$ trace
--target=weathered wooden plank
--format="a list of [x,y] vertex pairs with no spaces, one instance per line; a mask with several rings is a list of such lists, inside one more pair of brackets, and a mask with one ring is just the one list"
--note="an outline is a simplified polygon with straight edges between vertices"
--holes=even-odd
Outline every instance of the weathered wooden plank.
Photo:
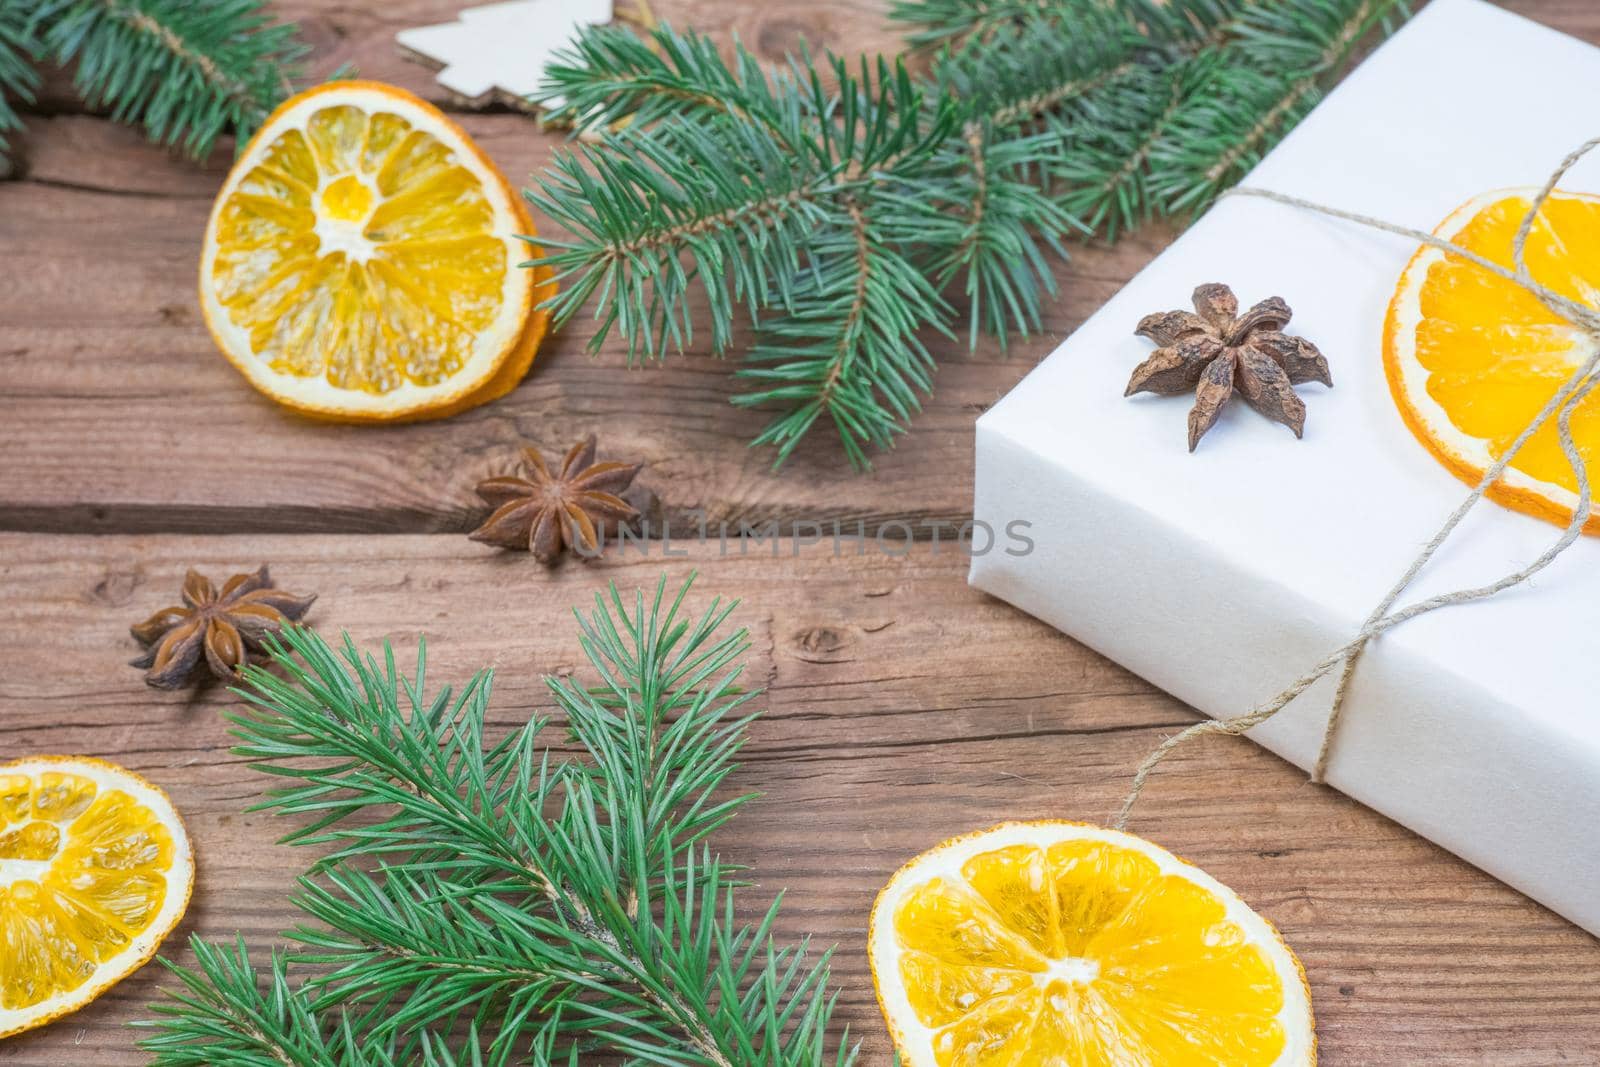
[[[0,525],[48,529],[461,529],[472,517],[470,482],[508,459],[521,436],[558,440],[595,427],[621,450],[656,460],[650,480],[677,510],[706,505],[714,517],[948,517],[967,511],[970,420],[1050,345],[1027,347],[1009,364],[956,357],[941,376],[940,398],[872,479],[851,479],[828,447],[805,453],[777,480],[741,447],[760,419],[726,409],[726,370],[701,356],[626,377],[614,350],[587,364],[579,331],[545,352],[539,372],[511,401],[450,424],[364,434],[291,421],[254,397],[218,361],[195,322],[189,289],[195,243],[219,171],[192,168],[48,95],[65,116],[32,124],[29,182],[0,184],[0,239],[9,270],[0,310]],[[1104,817],[1138,756],[1188,716],[1178,705],[1063,638],[964,588],[957,560],[921,548],[911,562],[744,559],[671,561],[670,571],[707,566],[704,590],[740,593],[756,639],[752,670],[773,688],[738,784],[768,794],[718,841],[730,856],[753,863],[759,883],[749,903],[790,886],[785,932],[841,943],[842,1020],[867,1037],[867,1063],[886,1059],[860,945],[871,894],[902,858],[950,833],[1012,816]],[[134,653],[124,625],[165,600],[190,561],[220,571],[272,559],[285,583],[325,594],[313,620],[371,639],[430,631],[439,675],[458,678],[487,661],[502,667],[494,720],[501,728],[547,706],[535,674],[572,668],[579,658],[565,610],[614,572],[623,582],[651,581],[662,560],[544,574],[454,538],[104,538],[0,537],[0,758],[42,748],[104,754],[150,773],[174,789],[200,841],[206,881],[189,928],[220,936],[241,928],[261,947],[293,919],[282,905],[298,856],[267,844],[282,829],[242,811],[257,783],[228,756],[215,694],[191,702],[149,693],[120,661]],[[1228,880],[1283,927],[1310,967],[1327,1064],[1546,1064],[1595,1061],[1596,943],[1480,874],[1245,745],[1217,745],[1173,765],[1148,796],[1139,827]],[[452,1],[330,5],[290,0],[281,9],[305,16],[321,70],[353,58],[364,75],[398,81],[438,99],[425,72],[393,55],[392,30],[452,15]],[[661,0],[656,8],[679,25],[734,29],[768,56],[791,45],[795,29],[847,51],[879,47],[881,4],[748,5],[728,0]],[[140,1015],[158,979],[149,973],[76,1018],[0,1047],[0,1061],[22,1065],[141,1063],[121,1022]],[[1058,336],[1101,302],[1165,237],[1156,233],[1128,259],[1082,254],[1048,328]],[[466,121],[517,180],[550,149],[525,118],[493,114]],[[1600,41],[1600,9],[1586,0],[1519,0],[1505,6]]]
[[[851,474],[825,428],[776,476],[768,454],[745,448],[767,416],[730,408],[730,367],[699,353],[629,374],[617,344],[592,361],[581,353],[590,333],[582,321],[547,345],[530,380],[508,400],[446,423],[375,431],[316,425],[280,411],[251,391],[216,357],[191,295],[199,235],[225,159],[200,168],[143,144],[137,134],[85,116],[33,120],[25,145],[29,180],[0,185],[0,241],[18,270],[0,322],[0,432],[16,460],[0,472],[0,528],[64,531],[189,530],[453,530],[467,527],[479,510],[469,488],[475,479],[508,463],[524,438],[555,447],[587,430],[600,430],[613,450],[653,461],[651,476],[671,515],[702,509],[713,522],[828,517],[958,522],[970,509],[970,429],[973,418],[1164,243],[1161,233],[1115,250],[1087,250],[1064,280],[1067,297],[1052,310],[1044,337],[1002,361],[991,348],[969,357],[956,345],[941,345],[948,364],[912,438],[865,479]],[[710,0],[656,4],[660,18],[740,37],[774,59],[799,39],[856,49],[892,47],[895,39],[878,3],[822,3],[798,9]],[[386,78],[441,100],[427,70],[395,54],[394,30],[454,15],[450,2],[339,6],[297,0],[279,10],[302,21],[321,67],[353,62],[364,76]],[[516,181],[545,164],[558,140],[519,115],[468,115],[462,121]]]
[[[630,372],[622,346],[612,342],[598,358],[583,353],[592,330],[581,320],[546,344],[528,381],[506,400],[444,422],[391,429],[323,425],[287,413],[255,393],[215,351],[192,292],[199,243],[218,174],[175,162],[128,131],[89,117],[36,120],[29,180],[0,184],[0,243],[14,267],[0,316],[0,433],[11,461],[0,466],[0,528],[70,531],[455,530],[467,527],[479,510],[470,485],[513,460],[524,439],[558,450],[585,432],[598,431],[607,449],[650,462],[649,480],[676,512],[699,508],[718,520],[828,517],[960,520],[971,508],[971,428],[975,415],[1012,385],[1044,352],[1154,254],[1162,238],[1153,232],[1113,249],[1085,249],[1063,276],[1064,298],[1052,306],[1044,337],[1003,357],[990,347],[971,357],[948,343],[936,393],[902,447],[881,457],[871,477],[852,474],[826,426],[776,475],[768,452],[746,448],[769,416],[729,406],[739,390],[730,364],[700,351]],[[556,141],[519,115],[465,116],[468,127],[513,176],[526,176],[545,162]]]
[[[922,544],[906,559],[830,555],[830,548],[721,558],[715,545],[693,548],[687,558],[629,558],[544,572],[524,557],[496,555],[457,537],[56,537],[0,536],[6,641],[0,643],[0,756],[50,751],[105,755],[150,775],[172,791],[198,843],[203,878],[187,931],[222,937],[240,929],[261,948],[294,920],[284,900],[304,857],[270,843],[285,827],[242,811],[262,782],[229,754],[216,690],[194,699],[150,692],[123,662],[136,651],[125,625],[168,601],[189,564],[217,574],[269,560],[284,586],[322,594],[310,620],[328,632],[346,629],[366,645],[391,637],[404,649],[428,632],[432,678],[457,681],[484,664],[498,668],[492,717],[497,731],[551,709],[538,676],[583,669],[568,610],[614,579],[627,589],[701,569],[695,604],[715,594],[745,598],[735,618],[752,629],[751,677],[769,687],[736,787],[765,795],[717,839],[721,851],[754,867],[748,908],[787,888],[782,934],[839,944],[840,1022],[866,1041],[867,1063],[886,1062],[887,1052],[865,968],[863,930],[875,890],[907,856],[953,833],[1016,817],[1104,819],[1119,800],[1137,758],[1192,716],[1180,704],[1058,634],[965,586],[961,558]],[[1215,742],[1179,758],[1153,783],[1135,828],[1207,867],[1273,919],[1299,951],[1311,977],[1326,1065],[1589,1063],[1600,1042],[1600,945],[1486,876],[1245,743]],[[6,1064],[140,1064],[124,1026],[161,984],[154,971],[135,978],[86,1012],[0,1049]]]
[[[616,343],[593,361],[581,353],[589,330],[581,321],[548,344],[528,382],[507,400],[446,423],[378,430],[316,425],[281,411],[249,390],[215,353],[197,314],[192,288],[198,238],[224,161],[197,168],[98,118],[67,115],[34,121],[25,143],[30,179],[0,184],[0,239],[12,277],[0,309],[0,437],[10,461],[0,467],[0,529],[52,531],[427,531],[464,529],[478,512],[470,484],[510,461],[524,438],[555,447],[588,430],[600,430],[613,451],[653,461],[652,477],[672,516],[700,509],[714,521],[825,518],[959,522],[970,506],[971,420],[1166,243],[1171,231],[1151,230],[1114,249],[1084,248],[1060,274],[1064,293],[1050,308],[1043,336],[1001,360],[991,345],[970,356],[957,344],[934,344],[944,363],[936,393],[904,443],[865,478],[851,474],[825,428],[776,476],[767,456],[744,448],[766,416],[728,406],[739,387],[704,351],[631,373]],[[740,4],[728,0],[675,0],[657,5],[661,17],[744,39],[774,57],[800,36],[850,49],[892,48],[895,38],[878,0],[785,6]],[[319,0],[291,0],[280,10],[304,22],[322,66],[354,61],[363,71],[439,97],[426,70],[394,54],[393,31],[454,14],[449,0],[329,6]],[[470,130],[518,182],[543,165],[558,142],[521,115],[465,115]],[[1600,40],[1593,6],[1569,0],[1523,0],[1515,7],[1559,26]]]
[[[321,77],[345,66],[357,76],[406,86],[440,105],[454,109],[459,104],[435,83],[426,65],[407,58],[395,44],[395,34],[406,28],[451,21],[463,7],[474,5],[456,0],[402,0],[392,3],[330,3],[326,0],[278,0],[271,9],[279,18],[299,24],[301,37],[313,50],[306,64],[310,76]],[[845,54],[898,51],[901,36],[885,15],[888,0],[827,0],[804,4],[755,4],[734,0],[649,0],[648,7],[658,20],[731,39],[733,33],[761,56],[778,62],[805,42],[814,50],[826,48]],[[47,114],[83,114],[92,112],[72,89],[70,70],[49,69],[33,110]],[[618,0],[619,11],[637,11],[635,0]]]
[[1564,32],[1592,42],[1600,41],[1600,8],[1587,0],[1494,0],[1500,6]]
[[[896,25],[886,17],[889,0],[822,0],[805,3],[750,3],[743,0],[650,0],[649,5],[659,20],[727,38],[735,35],[761,56],[778,62],[805,43],[815,51],[826,48],[845,55],[898,52],[902,38]],[[279,17],[297,22],[313,51],[308,64],[311,75],[323,76],[346,64],[359,76],[401,84],[448,108],[457,104],[433,82],[425,67],[405,57],[395,45],[395,34],[402,29],[449,20],[466,4],[456,0],[403,0],[388,4],[360,3],[331,4],[324,0],[281,0],[272,6]],[[1495,0],[1500,6],[1587,40],[1600,40],[1600,8],[1588,0]],[[46,114],[83,114],[88,110],[72,90],[69,72],[50,70],[35,109]],[[619,8],[628,9],[634,0],[618,0]],[[1414,0],[1412,7],[1419,10],[1428,0]]]

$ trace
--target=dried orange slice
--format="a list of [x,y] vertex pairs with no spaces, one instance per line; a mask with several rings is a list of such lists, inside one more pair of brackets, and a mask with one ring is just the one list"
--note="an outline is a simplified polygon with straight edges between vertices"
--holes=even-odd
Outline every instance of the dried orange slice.
[[206,232],[200,270],[200,300],[207,323],[222,352],[257,388],[281,403],[311,415],[350,421],[385,421],[440,417],[506,394],[525,374],[548,324],[548,314],[535,306],[550,294],[552,271],[523,269],[533,224],[505,178],[459,127],[428,103],[390,85],[338,80],[293,97],[275,112],[240,155],[217,197]]
[[1299,963],[1273,927],[1231,891],[1203,872],[1140,837],[1075,822],[1009,823],[949,841],[915,858],[898,872],[877,898],[870,923],[869,954],[880,1003],[906,1067],[1307,1067],[1317,1060],[1310,995]]
[[135,774],[105,762],[87,758],[39,757],[0,764],[0,1038],[34,1028],[82,1007],[147,962],[187,910],[194,881],[194,863],[186,830],[166,794]]
[[[1384,360],[1391,391],[1407,426],[1446,467],[1468,483],[1476,484],[1561,386],[1594,351],[1595,341],[1520,287],[1463,258],[1427,246],[1415,255],[1397,284],[1386,322]],[[1600,197],[1557,192],[1543,205],[1526,245],[1526,264],[1535,281],[1574,300],[1600,308]],[[1522,448],[1488,496],[1508,506],[1562,523],[1570,521],[1577,503],[1577,480],[1560,447],[1553,417]],[[1436,235],[1510,268],[1514,237],[1538,191],[1505,190],[1484,194],[1461,207],[1437,228]],[[1600,393],[1591,393],[1574,411],[1569,425],[1592,478],[1600,478]],[[1593,503],[1585,530],[1600,534],[1600,502]]]

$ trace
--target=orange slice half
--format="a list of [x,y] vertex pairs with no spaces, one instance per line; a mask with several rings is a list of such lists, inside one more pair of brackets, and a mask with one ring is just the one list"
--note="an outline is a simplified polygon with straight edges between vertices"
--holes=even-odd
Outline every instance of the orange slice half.
[[898,872],[879,896],[870,922],[869,955],[879,999],[904,1064],[913,1067],[1307,1067],[1317,1060],[1309,991],[1297,960],[1270,924],[1214,878],[1147,841],[1129,834],[1071,822],[1011,823],[949,841],[914,859]]
[[[1596,341],[1519,286],[1459,256],[1424,247],[1401,275],[1388,311],[1383,362],[1393,397],[1409,429],[1449,470],[1475,485],[1571,375],[1594,353]],[[1543,206],[1526,244],[1526,263],[1534,280],[1588,306],[1600,307],[1600,197],[1557,192]],[[1561,449],[1554,416],[1520,449],[1488,496],[1510,507],[1564,524],[1570,521],[1578,501],[1576,476]],[[1537,190],[1504,190],[1485,194],[1459,208],[1434,233],[1506,267],[1513,267],[1512,245],[1519,225],[1531,207]],[[1588,468],[1591,484],[1600,481],[1600,390],[1579,403],[1570,420],[1574,441]],[[1585,528],[1600,534],[1600,501],[1594,502]]]
[[217,198],[206,232],[200,271],[200,299],[205,318],[222,352],[257,388],[281,403],[311,415],[349,421],[387,421],[445,416],[508,392],[528,369],[549,317],[535,306],[550,293],[551,272],[523,269],[533,224],[506,179],[461,129],[428,103],[390,85],[337,80],[292,98],[276,111],[240,155]]
[[0,764],[0,1038],[36,1027],[81,1008],[148,961],[187,910],[194,882],[194,861],[185,828],[165,793],[136,775],[104,761],[83,758],[39,757]]

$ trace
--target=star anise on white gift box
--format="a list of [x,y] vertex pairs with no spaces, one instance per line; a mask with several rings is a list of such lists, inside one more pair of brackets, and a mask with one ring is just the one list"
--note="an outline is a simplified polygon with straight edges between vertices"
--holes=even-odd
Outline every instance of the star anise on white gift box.
[[1285,302],[1274,295],[1239,315],[1237,298],[1227,285],[1211,283],[1198,286],[1193,294],[1194,312],[1180,310],[1151,314],[1142,319],[1135,332],[1162,346],[1134,371],[1124,394],[1129,396],[1144,391],[1168,396],[1194,391],[1196,400],[1188,418],[1188,447],[1192,453],[1236,390],[1258,412],[1291,428],[1299,438],[1303,432],[1306,408],[1292,386],[1312,380],[1332,386],[1327,360],[1312,342],[1282,332],[1293,314]]

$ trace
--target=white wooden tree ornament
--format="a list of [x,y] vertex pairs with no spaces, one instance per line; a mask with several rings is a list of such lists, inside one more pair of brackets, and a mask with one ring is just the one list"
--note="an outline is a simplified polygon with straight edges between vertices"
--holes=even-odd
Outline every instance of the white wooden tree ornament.
[[415,58],[441,66],[436,79],[440,85],[470,104],[502,103],[526,107],[528,97],[540,87],[546,66],[558,51],[566,49],[586,26],[608,23],[614,18],[613,0],[514,0],[463,10],[455,22],[402,30],[396,36],[401,48]]

